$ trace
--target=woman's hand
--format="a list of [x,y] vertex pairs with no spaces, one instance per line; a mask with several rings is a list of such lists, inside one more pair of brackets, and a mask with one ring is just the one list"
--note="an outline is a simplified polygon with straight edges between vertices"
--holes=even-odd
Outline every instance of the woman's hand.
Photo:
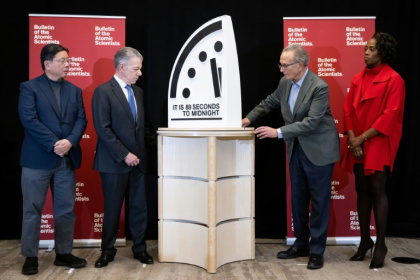
[[363,151],[362,146],[355,146],[357,147],[350,148],[353,154],[356,158],[361,160],[362,159],[364,158],[364,154]]
[[361,146],[364,141],[364,139],[362,135],[361,135],[357,137],[351,136],[349,134],[348,142],[348,146],[351,150],[352,149],[356,147]]

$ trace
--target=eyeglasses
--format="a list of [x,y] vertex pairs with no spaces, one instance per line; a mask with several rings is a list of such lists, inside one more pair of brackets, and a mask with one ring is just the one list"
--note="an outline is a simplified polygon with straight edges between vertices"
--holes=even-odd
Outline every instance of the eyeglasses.
[[60,63],[61,64],[65,64],[66,63],[71,64],[72,62],[72,60],[70,59],[64,59],[54,60],[53,58],[53,61],[56,61]]
[[299,63],[299,61],[296,62],[288,64],[281,64],[279,61],[278,66],[280,69],[282,68],[284,69],[288,68],[288,67],[293,65]]

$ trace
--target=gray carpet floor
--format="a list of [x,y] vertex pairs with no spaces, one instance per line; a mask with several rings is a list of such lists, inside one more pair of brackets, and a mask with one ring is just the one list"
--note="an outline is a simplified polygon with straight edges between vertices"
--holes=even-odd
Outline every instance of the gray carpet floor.
[[111,280],[116,279],[187,280],[205,279],[220,280],[265,279],[269,280],[286,279],[344,280],[351,279],[407,279],[416,280],[420,279],[420,264],[404,264],[393,261],[392,258],[399,257],[420,258],[420,239],[387,238],[388,254],[385,260],[385,265],[382,269],[372,270],[368,268],[371,260],[369,252],[363,262],[351,262],[347,260],[357,251],[357,247],[353,245],[339,246],[328,246],[324,256],[325,260],[324,267],[319,270],[310,270],[306,268],[308,257],[304,257],[288,260],[281,260],[276,258],[277,251],[288,249],[284,240],[273,239],[256,239],[255,260],[242,261],[230,263],[220,266],[215,274],[209,274],[205,269],[192,265],[177,263],[159,263],[158,258],[158,249],[157,240],[148,241],[148,251],[154,258],[156,262],[152,265],[145,265],[134,259],[131,252],[131,242],[127,240],[127,247],[117,247],[118,251],[114,261],[107,267],[98,269],[94,267],[94,263],[100,254],[100,248],[74,248],[73,253],[78,256],[86,259],[88,263],[87,267],[80,269],[70,269],[63,267],[57,267],[53,265],[55,254],[54,250],[49,252],[43,248],[39,252],[39,273],[32,276],[25,276],[20,273],[25,259],[20,253],[20,240],[0,240],[0,279],[10,280],[19,279],[77,279],[86,280],[107,279]]

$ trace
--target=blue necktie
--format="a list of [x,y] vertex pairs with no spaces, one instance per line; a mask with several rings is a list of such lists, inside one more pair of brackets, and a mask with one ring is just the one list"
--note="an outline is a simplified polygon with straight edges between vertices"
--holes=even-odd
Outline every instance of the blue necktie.
[[129,105],[133,115],[134,122],[136,122],[136,109],[134,97],[132,89],[130,85],[126,85],[125,88],[127,89],[128,93],[128,99]]

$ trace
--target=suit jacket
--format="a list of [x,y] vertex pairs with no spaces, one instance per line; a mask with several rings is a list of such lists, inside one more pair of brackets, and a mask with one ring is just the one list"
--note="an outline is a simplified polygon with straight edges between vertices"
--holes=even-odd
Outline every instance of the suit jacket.
[[47,77],[44,74],[38,77],[20,84],[20,91],[18,108],[19,116],[25,132],[21,153],[20,162],[22,166],[30,168],[41,169],[51,169],[57,167],[61,162],[61,157],[54,153],[54,144],[61,139],[67,139],[72,145],[68,155],[75,168],[79,168],[81,164],[82,152],[79,143],[86,128],[87,123],[83,101],[82,90],[68,81],[64,80],[61,87],[60,104],[61,112],[59,113],[56,99]]
[[145,138],[150,136],[149,129],[145,125],[145,118],[143,100],[143,92],[141,88],[135,85],[132,85],[137,107],[137,119],[135,124],[126,96],[118,83],[114,78],[96,88],[92,100],[92,110],[94,126],[98,137],[95,156],[93,165],[93,169],[100,172],[111,173],[127,173],[131,171],[133,167],[128,166],[124,160],[128,153],[130,152],[137,156],[140,160],[139,166],[144,173],[147,169],[146,147]]
[[246,117],[252,122],[258,118],[267,114],[272,110],[280,107],[282,115],[286,125],[280,128],[287,146],[288,159],[290,163],[295,138],[297,138],[303,150],[310,161],[314,164],[318,166],[324,165],[338,161],[340,157],[339,144],[339,138],[334,119],[331,112],[329,101],[329,91],[327,83],[309,70],[301,86],[293,111],[291,112],[288,101],[292,83],[283,77],[280,81],[277,89],[250,112]]

